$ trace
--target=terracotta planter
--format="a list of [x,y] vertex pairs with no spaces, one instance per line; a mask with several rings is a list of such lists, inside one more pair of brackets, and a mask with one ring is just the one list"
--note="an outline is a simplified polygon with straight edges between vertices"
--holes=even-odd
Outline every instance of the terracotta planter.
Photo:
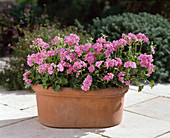
[[125,93],[127,92],[129,87],[128,86],[121,88],[109,88],[103,89],[84,92],[84,91],[68,88],[64,87],[58,92],[54,92],[51,87],[47,90],[43,89],[42,85],[33,85],[32,87],[36,94],[38,110],[38,115],[39,121],[43,124],[47,126],[53,127],[76,128],[96,128],[114,126],[120,124],[122,117],[124,98]]

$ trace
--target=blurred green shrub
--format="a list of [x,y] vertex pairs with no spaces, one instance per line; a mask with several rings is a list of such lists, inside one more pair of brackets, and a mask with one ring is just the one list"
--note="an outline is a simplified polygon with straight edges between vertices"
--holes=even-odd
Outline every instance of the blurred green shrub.
[[29,29],[30,30],[34,29],[38,29],[39,25],[44,25],[48,23],[49,23],[48,17],[42,9],[38,7],[30,5],[31,4],[21,4],[13,6],[6,4],[5,4],[2,11],[0,11],[0,21],[1,19],[0,26],[0,57],[13,52],[12,47],[15,47],[19,36],[23,36],[24,34],[23,32],[19,31],[18,27],[25,29]]
[[[80,37],[81,41],[82,44],[87,42],[88,39],[89,41],[90,35],[86,33],[86,31],[79,29],[79,30],[75,27],[74,26],[70,26],[66,28],[62,29],[58,29],[61,27],[57,25],[52,25],[54,26],[43,27],[39,27],[41,28],[32,32],[31,32],[28,30],[23,30],[25,35],[24,37],[20,37],[16,47],[12,48],[14,49],[14,56],[11,57],[9,61],[10,62],[5,62],[7,63],[5,67],[3,72],[0,72],[0,85],[2,85],[9,90],[11,90],[24,89],[23,74],[25,71],[25,70],[30,68],[27,64],[27,56],[28,54],[32,54],[35,51],[29,47],[32,43],[32,41],[36,39],[37,38],[42,38],[44,42],[46,42],[50,43],[53,38],[58,35],[69,35],[70,33],[74,33],[78,35]],[[2,68],[0,65],[1,69],[0,70],[2,70]]]
[[58,20],[64,24],[69,25],[71,24],[72,26],[75,22],[75,18],[76,19],[82,24],[85,25],[89,23],[91,23],[92,19],[96,17],[105,17],[111,14],[115,14],[120,13],[123,9],[119,3],[121,2],[118,2],[123,0],[113,0],[115,1],[107,0],[38,0],[38,5],[42,7],[46,4],[47,10],[48,15],[52,17],[56,16]]
[[154,79],[157,82],[170,82],[170,23],[160,15],[153,15],[146,13],[133,14],[131,13],[125,13],[121,15],[118,15],[110,16],[101,19],[97,18],[93,20],[93,24],[90,27],[90,31],[92,34],[94,38],[96,38],[100,37],[102,33],[108,36],[108,40],[113,41],[111,40],[116,40],[121,37],[122,33],[128,34],[129,32],[136,34],[140,32],[144,34],[152,41],[157,45],[155,52],[156,50],[156,52],[154,56],[154,63],[157,67],[157,69],[155,73],[154,72],[150,79]]

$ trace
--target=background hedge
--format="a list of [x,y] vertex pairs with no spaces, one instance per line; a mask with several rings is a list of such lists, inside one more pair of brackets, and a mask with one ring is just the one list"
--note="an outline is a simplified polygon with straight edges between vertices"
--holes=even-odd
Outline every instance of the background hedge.
[[145,34],[150,40],[154,42],[157,46],[155,50],[156,52],[154,56],[154,63],[157,67],[156,72],[152,74],[150,79],[154,79],[157,82],[170,82],[170,30],[170,23],[160,15],[152,15],[148,13],[143,13],[135,14],[129,13],[125,13],[121,15],[118,15],[110,16],[101,19],[97,18],[93,20],[93,24],[91,25],[89,30],[92,34],[94,38],[96,38],[100,37],[102,33],[108,36],[108,40],[112,41],[121,37],[122,33],[128,34],[129,32],[136,34],[140,32]]

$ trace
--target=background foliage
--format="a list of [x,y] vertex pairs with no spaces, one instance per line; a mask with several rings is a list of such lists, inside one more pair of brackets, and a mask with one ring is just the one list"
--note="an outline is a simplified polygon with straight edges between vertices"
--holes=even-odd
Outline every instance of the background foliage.
[[44,26],[49,23],[48,15],[40,8],[29,4],[22,4],[21,2],[21,4],[13,6],[6,4],[4,6],[2,11],[0,11],[0,21],[1,19],[0,26],[0,56],[4,56],[13,52],[12,47],[15,47],[17,42],[18,42],[18,38],[20,35],[20,37],[24,36],[24,32],[23,32],[17,28],[20,28],[27,29],[31,31],[34,29],[38,29],[40,25],[42,25]]

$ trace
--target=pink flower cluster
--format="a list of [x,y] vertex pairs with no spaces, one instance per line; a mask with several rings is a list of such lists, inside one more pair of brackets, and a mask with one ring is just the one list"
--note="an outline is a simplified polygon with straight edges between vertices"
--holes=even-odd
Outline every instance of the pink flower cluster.
[[95,64],[96,67],[100,69],[101,64],[105,61],[97,61]]
[[137,63],[128,61],[124,63],[124,67],[126,68],[130,67],[133,68],[137,68],[136,65],[136,64]]
[[[41,47],[45,49],[48,49],[50,47],[49,44],[48,44],[44,42],[43,41],[41,38],[37,38],[37,39],[33,41],[33,45],[39,45],[37,46]],[[30,47],[31,48],[33,48],[32,44]]]
[[89,72],[92,73],[94,72],[95,68],[93,65],[90,65],[88,68]]
[[94,56],[96,55],[91,52],[90,52],[87,54],[86,55],[84,59],[84,61],[86,61],[90,64],[94,63],[94,62],[97,58]]
[[46,72],[48,69],[48,73],[51,75],[53,74],[53,67],[54,63],[49,64],[49,65],[45,63],[41,65],[40,64],[38,71],[40,73],[44,72],[42,73],[46,74],[47,72]]
[[30,67],[34,65],[34,63],[39,64],[39,65],[42,64],[45,59],[47,59],[47,55],[46,50],[42,50],[41,53],[38,53],[30,55],[27,56],[27,63]]
[[[128,35],[122,34],[122,38],[118,40],[114,40],[113,42],[108,42],[103,38],[98,38],[95,44],[88,43],[84,45],[79,45],[80,38],[74,34],[70,34],[69,36],[65,36],[65,40],[61,38],[57,37],[51,40],[52,45],[62,45],[64,42],[64,46],[69,45],[69,48],[57,48],[54,50],[54,46],[49,49],[50,46],[46,43],[40,38],[37,38],[33,43],[32,47],[35,48],[41,49],[41,52],[27,56],[27,64],[31,67],[36,64],[39,66],[37,68],[39,73],[47,74],[52,75],[55,71],[62,72],[69,74],[75,74],[76,78],[80,77],[80,73],[84,73],[85,70],[88,74],[93,73],[97,70],[101,69],[101,71],[106,70],[111,73],[104,74],[103,81],[107,80],[108,81],[112,80],[114,76],[118,77],[119,81],[129,86],[130,81],[126,81],[125,74],[122,70],[126,68],[137,68],[137,63],[130,61],[126,61],[128,60],[121,56],[123,55],[119,55],[124,46],[130,45],[134,42],[138,41],[141,42],[143,41],[148,42],[149,40],[144,34],[140,33],[136,35],[129,33]],[[153,62],[152,55],[141,54],[138,58],[142,67],[148,68],[149,71],[148,74],[152,73],[154,66],[151,62]],[[87,91],[89,90],[92,83],[92,78],[89,74],[83,82],[82,90]],[[24,75],[24,81],[31,85],[31,80],[27,79],[27,75],[31,72],[27,71]],[[119,71],[119,66],[121,71],[118,75],[114,74],[116,73],[118,69],[118,72]],[[155,50],[151,46],[152,53],[154,54]],[[74,46],[70,50],[70,46]],[[117,70],[113,73],[112,70]],[[123,59],[124,63],[121,63]]]
[[70,34],[70,36],[65,36],[66,41],[65,39],[64,44],[67,44],[72,46],[74,44],[78,45],[80,38],[78,36],[74,34]]
[[52,45],[56,45],[58,42],[62,42],[63,40],[63,39],[59,37],[55,37],[55,38],[51,40]]
[[124,78],[125,72],[121,71],[123,72],[121,72],[117,75],[120,82],[127,84],[125,85],[130,85],[130,81],[124,81]]
[[126,40],[128,45],[132,45],[131,44],[133,40],[143,42],[141,41],[148,42],[149,40],[144,34],[140,33],[137,34],[137,35],[130,33],[128,35],[124,34],[122,34],[122,38]]
[[92,77],[89,75],[88,75],[83,82],[83,84],[81,88],[83,89],[81,90],[88,91],[89,90],[92,82]]
[[106,75],[103,77],[103,81],[104,80],[110,81],[108,80],[113,79],[114,75],[113,73],[108,73],[108,75]]
[[146,55],[146,53],[144,54],[139,55],[138,59],[141,61],[140,63],[142,67],[148,68],[148,72],[149,70],[148,75],[149,75],[153,72],[154,66],[152,63],[153,60],[152,55]]
[[116,57],[116,61],[115,59],[109,59],[111,58],[105,59],[107,60],[103,63],[106,65],[107,69],[110,67],[115,67],[113,66],[119,67],[123,64],[122,63],[121,59]]
[[23,75],[23,79],[27,84],[31,85],[31,82],[33,82],[29,79],[27,77],[28,74],[32,72],[27,70]]

